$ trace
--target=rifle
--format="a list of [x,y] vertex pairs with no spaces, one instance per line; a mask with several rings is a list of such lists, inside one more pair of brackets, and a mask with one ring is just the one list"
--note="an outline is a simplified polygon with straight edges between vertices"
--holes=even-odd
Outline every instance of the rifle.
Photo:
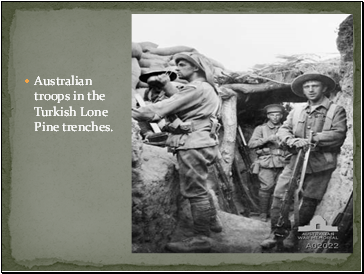
[[283,241],[283,238],[287,236],[288,232],[285,228],[290,225],[288,217],[290,210],[290,206],[297,187],[299,178],[303,164],[304,160],[304,152],[302,147],[298,152],[296,160],[294,166],[292,175],[289,181],[289,185],[287,190],[286,190],[282,200],[282,204],[280,210],[280,215],[277,224],[277,228],[274,234]]
[[252,162],[249,156],[249,152],[247,148],[247,144],[244,136],[240,126],[238,125],[237,129],[239,134],[238,135],[240,138],[241,142],[240,143],[238,138],[238,148],[240,153],[247,168],[249,170],[252,164]]
[[[280,215],[277,224],[277,228],[274,234],[276,235],[279,240],[278,245],[282,244],[283,238],[287,236],[288,232],[285,227],[290,226],[288,218],[291,203],[294,196],[298,198],[299,192],[301,189],[304,179],[310,152],[311,148],[311,144],[313,133],[311,130],[309,139],[310,143],[308,148],[303,147],[299,149],[291,177],[289,181],[288,188],[283,196],[282,203],[280,211]],[[296,201],[295,205],[298,213],[298,201]],[[296,218],[298,221],[298,216]]]
[[[245,183],[244,185],[244,181],[239,171],[238,160],[236,155],[234,158],[233,166],[233,170],[238,180],[237,184],[236,184],[239,190],[242,194],[243,205],[247,207],[249,210],[249,214],[250,213],[250,207],[251,207],[258,212],[260,210],[258,205],[250,194],[251,192],[249,188]],[[246,202],[250,203],[247,206]],[[248,213],[247,217],[249,217],[249,215]]]
[[300,179],[298,185],[297,190],[295,193],[294,201],[295,199],[294,208],[294,213],[295,223],[298,224],[299,224],[299,203],[300,205],[299,198],[300,192],[301,192],[304,180],[309,158],[312,146],[311,145],[312,140],[313,136],[313,131],[311,130],[309,134],[309,145],[307,151],[305,152],[303,164],[301,171]]
[[244,136],[240,126],[238,125],[237,130],[238,128],[238,139],[237,137],[238,150],[242,158],[246,168],[248,174],[247,175],[247,181],[245,184],[244,180],[239,179],[241,182],[247,196],[249,200],[252,205],[253,209],[256,209],[258,213],[260,211],[258,206],[257,205],[258,198],[257,196],[258,192],[256,188],[260,186],[258,184],[254,184],[254,182],[258,182],[258,180],[254,174],[252,174],[250,169],[252,164],[252,161],[249,156],[249,150],[247,146],[247,143]]
[[[221,189],[222,187],[222,193],[223,195],[226,199],[228,203],[227,207],[231,210],[229,211],[235,214],[238,215],[238,212],[236,207],[232,199],[232,191],[230,183],[228,178],[224,171],[222,166],[221,163],[221,158],[219,157],[218,156],[214,166],[217,176],[223,183]],[[219,186],[219,181],[218,184]]]

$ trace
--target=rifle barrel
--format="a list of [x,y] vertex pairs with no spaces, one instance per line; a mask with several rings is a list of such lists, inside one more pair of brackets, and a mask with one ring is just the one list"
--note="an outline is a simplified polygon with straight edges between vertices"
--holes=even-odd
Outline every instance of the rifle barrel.
[[305,177],[307,167],[310,153],[311,149],[311,144],[313,136],[313,132],[311,129],[309,136],[309,147],[305,154],[305,156],[302,168],[300,180],[298,190],[299,191],[301,190]]
[[229,207],[232,213],[238,215],[238,212],[236,207],[233,201],[232,196],[232,191],[230,183],[228,178],[223,169],[221,162],[221,158],[219,157],[218,157],[215,163],[215,165],[216,169],[226,188],[226,192],[228,192],[223,196],[225,196],[228,202]]
[[243,179],[240,173],[239,174],[239,169],[237,157],[235,155],[234,159],[233,166],[235,170],[236,175],[238,180],[238,185],[241,190],[242,193],[244,194],[251,205],[253,209],[259,211],[259,207],[252,196],[252,190],[245,184]]
[[240,126],[238,126],[238,131],[241,138],[244,146],[246,147],[247,145],[246,141]]

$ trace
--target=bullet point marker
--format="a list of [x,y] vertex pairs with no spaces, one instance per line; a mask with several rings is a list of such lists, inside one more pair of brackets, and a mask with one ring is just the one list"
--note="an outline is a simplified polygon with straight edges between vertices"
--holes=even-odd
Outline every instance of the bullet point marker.
[[27,83],[30,81],[27,79],[24,81]]

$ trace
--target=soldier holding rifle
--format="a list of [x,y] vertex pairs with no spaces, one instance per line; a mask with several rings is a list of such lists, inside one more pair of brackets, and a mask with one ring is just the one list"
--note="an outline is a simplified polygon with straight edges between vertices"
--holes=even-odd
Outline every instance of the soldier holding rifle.
[[[299,150],[311,146],[306,170],[303,171],[304,179],[302,183],[302,197],[301,206],[299,207],[296,220],[292,228],[289,220],[287,210],[280,210],[285,208],[286,202],[293,199],[285,196],[292,183],[296,183],[293,177],[297,175],[295,170],[298,165],[297,159],[299,155],[293,155],[289,164],[285,166],[283,171],[279,177],[273,196],[273,200],[271,210],[271,224],[272,232],[268,239],[264,240],[260,245],[264,248],[271,248],[283,241],[284,246],[288,248],[293,248],[297,246],[297,236],[298,226],[303,226],[309,224],[315,212],[317,206],[322,199],[325,193],[332,174],[336,167],[337,163],[337,156],[346,137],[347,126],[346,123],[346,113],[344,108],[333,103],[324,95],[329,95],[334,89],[336,85],[334,80],[327,76],[316,73],[307,73],[296,78],[291,85],[292,91],[299,96],[308,98],[308,102],[292,110],[283,125],[278,131],[278,135],[281,141],[290,147]],[[312,141],[308,141],[310,133],[312,137]]]
[[277,181],[278,177],[286,163],[285,157],[288,153],[280,147],[277,132],[281,125],[281,121],[283,117],[284,109],[283,105],[274,104],[264,107],[268,120],[268,121],[260,126],[256,127],[248,144],[249,148],[256,149],[257,159],[253,165],[253,173],[258,175],[260,182],[259,194],[260,212],[260,219],[265,222],[267,221],[267,216],[270,205],[270,199]]
[[173,96],[161,101],[132,111],[132,117],[137,120],[151,121],[157,121],[166,116],[175,115],[175,120],[165,127],[171,133],[167,140],[167,145],[176,154],[179,167],[180,189],[183,196],[189,200],[193,219],[193,228],[195,235],[182,241],[169,243],[166,248],[174,252],[209,252],[211,248],[209,239],[210,231],[221,232],[222,227],[207,187],[208,168],[215,162],[218,155],[218,141],[217,134],[218,126],[217,115],[220,105],[220,100],[213,82],[213,66],[207,58],[194,52],[176,54],[174,57],[177,67],[176,71],[179,78],[190,82],[178,92],[171,84],[169,76],[163,75],[155,76],[162,85],[164,90]]

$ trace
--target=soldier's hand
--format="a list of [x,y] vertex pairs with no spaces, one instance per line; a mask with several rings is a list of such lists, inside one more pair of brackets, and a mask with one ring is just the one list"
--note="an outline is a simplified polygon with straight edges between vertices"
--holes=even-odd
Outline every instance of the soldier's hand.
[[296,140],[296,138],[288,138],[290,139],[286,140],[286,145],[289,147],[293,147],[294,144]]
[[160,76],[152,76],[148,78],[147,82],[150,87],[152,87],[163,88],[165,84],[161,82],[160,78],[158,77]]
[[293,145],[297,148],[301,148],[309,145],[310,144],[308,139],[304,139],[298,138]]
[[170,83],[170,79],[168,75],[166,74],[161,74],[153,77],[153,81],[159,82],[162,86],[165,86],[169,81]]

